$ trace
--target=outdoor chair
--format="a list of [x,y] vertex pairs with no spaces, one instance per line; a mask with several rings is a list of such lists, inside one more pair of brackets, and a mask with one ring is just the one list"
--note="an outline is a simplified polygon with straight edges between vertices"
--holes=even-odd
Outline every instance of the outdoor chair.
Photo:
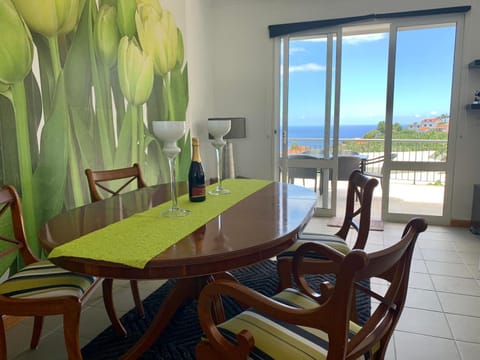
[[337,180],[342,181],[348,181],[351,173],[355,170],[360,169],[361,162],[361,158],[357,155],[354,154],[350,155],[343,154],[338,156],[338,173]]
[[[289,183],[293,184],[295,178],[299,178],[303,180],[303,184],[305,187],[305,179],[309,179],[314,180],[314,191],[317,191],[317,184],[318,170],[317,168],[295,167],[288,167],[288,177]],[[314,156],[305,154],[295,154],[287,156],[289,160],[294,159],[314,159],[318,160],[318,158]]]
[[[405,228],[400,241],[382,250],[370,253],[356,249],[346,255],[324,244],[311,242],[303,244],[294,255],[293,272],[301,290],[289,288],[270,298],[234,281],[220,280],[208,284],[201,292],[198,304],[199,319],[204,335],[196,349],[196,359],[228,359],[237,360],[250,358],[259,359],[299,359],[303,358],[335,360],[346,359],[383,359],[390,339],[399,320],[406,301],[410,269],[417,236],[428,227],[422,218],[411,219]],[[319,293],[309,287],[304,277],[308,272],[303,268],[305,256],[311,252],[322,258],[331,273],[335,275],[335,283],[326,281],[321,285]],[[372,314],[362,326],[351,320],[351,310],[356,306],[355,295],[357,289],[376,300]],[[213,313],[219,296],[227,296],[250,308],[229,320],[216,319]],[[379,294],[358,283],[374,277],[385,280],[386,290]]]
[[[362,161],[360,168],[363,174],[380,179],[380,184],[383,189],[383,176],[384,178],[383,169],[383,164],[385,159],[385,155],[380,156],[375,157],[368,159],[368,158]],[[392,161],[398,155],[392,152],[391,157]],[[378,169],[378,171],[372,171],[372,167],[374,169]]]
[[[277,256],[277,268],[280,279],[280,289],[284,289],[292,285],[291,276],[293,256],[297,248],[305,243],[310,241],[323,243],[333,247],[343,253],[347,253],[351,250],[346,241],[351,228],[356,230],[357,234],[353,249],[364,249],[366,244],[369,233],[373,192],[378,183],[376,179],[365,176],[359,170],[355,170],[350,174],[347,192],[345,215],[342,225],[338,231],[334,234],[304,233],[300,234],[299,239],[289,248]],[[306,258],[303,266],[313,273],[321,272],[317,265],[317,258],[314,257],[310,258]]]
[[[142,188],[147,186],[142,176],[141,167],[135,163],[132,167],[107,170],[92,171],[91,169],[86,169],[85,173],[87,177],[89,190],[92,202],[101,201],[106,197],[119,195],[123,190],[130,189],[128,185],[135,184],[137,189]],[[112,291],[113,293],[113,279],[105,278],[103,284],[103,293],[105,306],[110,319],[119,332],[126,335],[126,331],[121,323],[114,320],[118,319],[114,309]],[[144,310],[139,291],[137,280],[130,280],[130,285],[132,294],[136,308],[140,316],[144,318]]]
[[20,200],[15,188],[8,184],[0,188],[0,222],[2,231],[0,235],[0,257],[2,264],[8,266],[17,256],[24,265],[18,272],[9,277],[0,284],[0,360],[7,360],[6,336],[3,316],[25,317],[30,316],[34,317],[33,331],[30,344],[31,349],[37,348],[41,334],[44,316],[53,315],[63,315],[63,329],[68,359],[82,359],[79,342],[79,327],[81,310],[83,305],[103,279],[71,272],[55,265],[48,261],[42,261],[33,254],[29,246],[26,236]]

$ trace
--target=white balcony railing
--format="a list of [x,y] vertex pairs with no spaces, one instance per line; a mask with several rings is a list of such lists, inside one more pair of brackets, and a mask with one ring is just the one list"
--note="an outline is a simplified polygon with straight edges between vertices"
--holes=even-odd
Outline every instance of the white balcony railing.
[[[444,162],[446,159],[448,140],[405,139],[392,139],[392,154],[394,154],[393,161],[422,162]],[[384,154],[384,139],[365,139],[361,138],[349,139],[343,138],[339,140],[339,153],[349,151],[353,151],[369,158],[373,158]],[[445,172],[425,171],[392,171],[390,179],[412,184],[421,183],[443,185],[445,181]],[[323,152],[324,139],[316,138],[289,138],[289,151],[297,153],[320,154]],[[381,173],[383,165],[381,162],[370,165],[367,171],[374,173]]]

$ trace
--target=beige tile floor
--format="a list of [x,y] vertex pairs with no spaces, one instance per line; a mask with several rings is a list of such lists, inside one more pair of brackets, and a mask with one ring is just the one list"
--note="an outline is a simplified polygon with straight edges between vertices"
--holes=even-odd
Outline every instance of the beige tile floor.
[[[387,360],[476,360],[480,358],[480,237],[473,235],[465,228],[431,226],[420,237],[417,244],[412,269],[407,303],[388,350]],[[28,349],[31,332],[31,321],[24,321],[7,332],[8,359],[22,360],[43,359],[66,359],[63,337],[61,317],[54,317],[46,320],[39,348],[33,351]],[[80,333],[82,347],[109,325],[101,298],[101,291],[97,291],[82,312]],[[370,235],[367,250],[379,249],[399,239],[404,224],[386,223],[384,232],[374,231]],[[115,281],[115,302],[120,315],[133,307],[133,303],[128,283],[124,281]],[[325,227],[326,218],[314,218],[307,227],[307,231],[334,232],[335,228]],[[142,296],[146,296],[160,285],[160,281],[141,281]],[[382,287],[381,282],[374,282],[373,286]]]
[[[407,302],[389,347],[386,360],[480,360],[480,272],[479,268],[480,252],[480,236],[475,236],[464,228],[429,226],[426,232],[421,234],[417,243],[412,266]],[[384,232],[372,231],[369,236],[367,251],[380,249],[399,239],[404,225],[395,223],[384,223]],[[307,227],[307,231],[325,231],[325,219],[314,218]],[[381,282],[373,280],[372,287],[382,287]]]

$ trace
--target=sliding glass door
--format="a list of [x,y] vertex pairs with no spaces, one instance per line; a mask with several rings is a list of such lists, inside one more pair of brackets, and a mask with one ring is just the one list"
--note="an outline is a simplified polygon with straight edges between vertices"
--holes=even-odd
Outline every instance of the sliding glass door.
[[[384,156],[384,131],[378,131],[385,127],[389,45],[390,23],[374,23],[370,24],[342,27],[342,45],[341,52],[342,60],[341,64],[342,70],[340,97],[339,138],[339,153],[361,157],[362,162]],[[373,195],[375,200],[372,207],[372,217],[377,219],[381,218],[381,208],[382,191],[379,185],[375,190]],[[375,167],[368,165],[369,174],[380,175],[379,163]],[[345,193],[347,183],[339,181],[339,185]],[[338,159],[343,160],[343,156]]]
[[456,21],[439,21],[424,23],[416,21],[409,24],[393,24],[391,34],[391,47],[388,102],[385,153],[390,155],[384,165],[384,195],[383,211],[387,219],[406,219],[414,215],[421,215],[441,223],[448,223],[449,215],[447,204],[450,175],[449,152],[449,136],[454,129],[455,119],[452,103],[452,92],[454,88],[454,70],[458,27]]
[[[450,163],[457,105],[453,95],[458,87],[456,80],[455,57],[459,52],[463,16],[447,15],[366,23],[353,26],[340,26],[329,31],[282,37],[279,49],[280,58],[279,109],[280,128],[276,153],[279,157],[279,175],[284,180],[314,189],[319,195],[317,214],[335,214],[338,201],[346,186],[349,172],[372,159],[382,159],[364,167],[365,172],[378,178],[380,185],[374,194],[373,217],[402,221],[414,215],[424,216],[432,222],[445,223],[450,219],[448,204],[452,164]],[[354,161],[349,169],[344,170],[346,161]]]
[[338,101],[338,95],[335,91],[339,76],[338,69],[336,65],[338,53],[337,33],[324,33],[313,36],[288,37],[281,42],[281,52],[282,56],[281,67],[282,73],[280,94],[282,106],[280,114],[281,120],[279,135],[280,170],[279,175],[285,181],[309,188],[317,192],[318,196],[316,214],[335,214],[336,182],[333,187],[331,180],[335,173],[336,166],[335,162],[338,134],[338,109],[335,105]]

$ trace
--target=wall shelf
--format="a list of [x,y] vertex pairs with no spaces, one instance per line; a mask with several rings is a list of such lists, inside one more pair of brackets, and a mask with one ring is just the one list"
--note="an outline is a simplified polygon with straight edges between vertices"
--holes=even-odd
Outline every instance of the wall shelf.
[[469,68],[480,68],[480,59],[475,59],[477,60],[473,60],[470,64],[469,62]]
[[480,110],[480,104],[467,104],[466,106],[467,110]]
[[[471,104],[467,104],[466,107],[467,111],[476,111],[480,110],[480,103],[473,103]],[[480,59],[476,59],[469,63],[468,67],[471,69],[480,69]],[[477,97],[474,98],[477,99]]]

